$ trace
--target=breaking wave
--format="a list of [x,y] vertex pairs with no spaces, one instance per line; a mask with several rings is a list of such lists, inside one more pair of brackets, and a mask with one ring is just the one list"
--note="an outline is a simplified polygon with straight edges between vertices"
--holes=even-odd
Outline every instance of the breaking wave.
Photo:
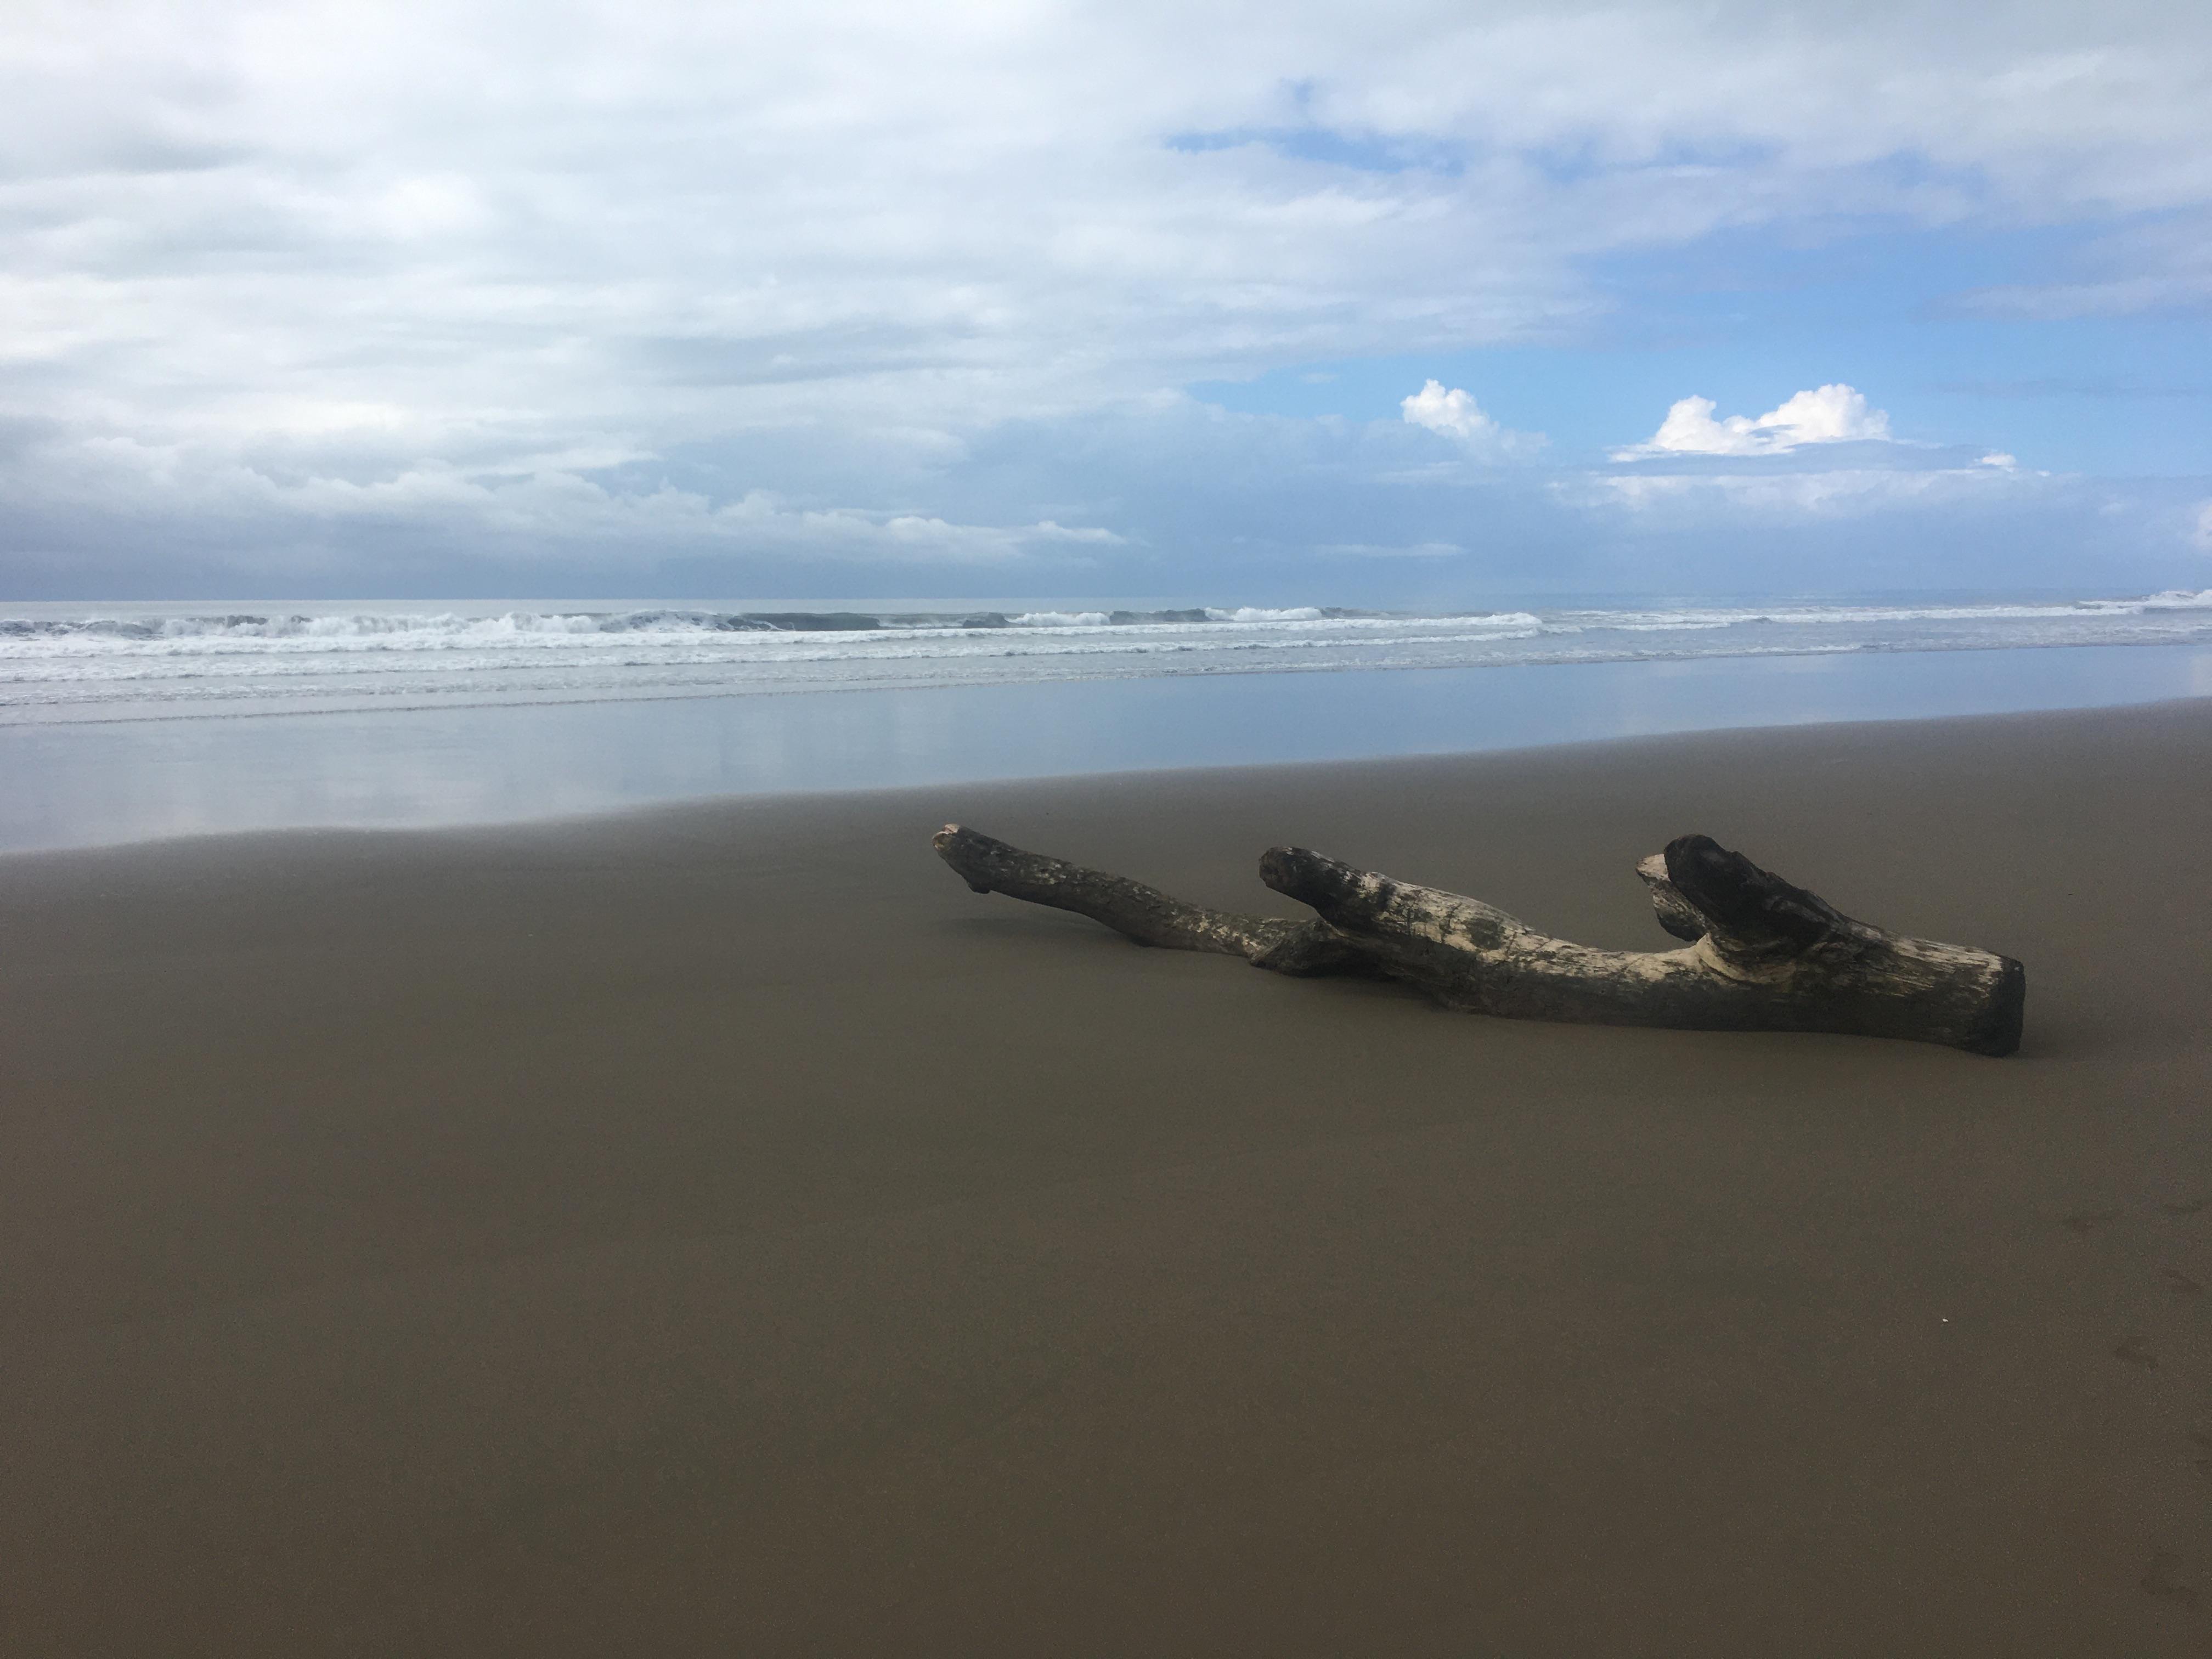
[[782,611],[683,608],[349,607],[25,606],[0,618],[0,717],[11,720],[219,710],[410,706],[441,702],[702,695],[1239,672],[1559,664],[1607,660],[2212,642],[2212,588],[2123,598],[2011,603],[1692,605],[1455,612],[1395,612],[1332,606]]

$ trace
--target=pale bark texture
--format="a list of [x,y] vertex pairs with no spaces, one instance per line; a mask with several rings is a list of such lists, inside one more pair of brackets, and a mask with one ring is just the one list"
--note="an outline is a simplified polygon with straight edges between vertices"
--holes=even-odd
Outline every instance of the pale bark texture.
[[1295,975],[1368,974],[1406,981],[1448,1007],[1503,1017],[1689,1029],[1816,1031],[1928,1041],[1994,1056],[2012,1054],[2020,1043],[2026,981],[2019,962],[1984,950],[1900,936],[1854,919],[1703,836],[1681,836],[1638,866],[1662,927],[1688,944],[1668,952],[1607,951],[1546,936],[1483,902],[1349,866],[1304,848],[1273,848],[1260,860],[1263,882],[1316,910],[1318,921],[1299,921],[1207,910],[1127,878],[1030,853],[955,825],[935,836],[937,852],[972,887],[1079,913],[1146,945],[1241,956],[1258,967]]

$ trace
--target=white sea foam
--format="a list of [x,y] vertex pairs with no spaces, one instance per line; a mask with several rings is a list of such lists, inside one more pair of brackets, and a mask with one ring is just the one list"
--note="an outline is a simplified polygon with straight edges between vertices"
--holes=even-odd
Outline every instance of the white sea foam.
[[1237,605],[1146,611],[1081,606],[1020,611],[781,611],[644,606],[361,607],[21,607],[0,613],[0,720],[257,708],[270,709],[1008,683],[1226,672],[1440,667],[1708,657],[2212,642],[2212,588],[2130,597],[1994,603],[1663,605],[1448,614]]

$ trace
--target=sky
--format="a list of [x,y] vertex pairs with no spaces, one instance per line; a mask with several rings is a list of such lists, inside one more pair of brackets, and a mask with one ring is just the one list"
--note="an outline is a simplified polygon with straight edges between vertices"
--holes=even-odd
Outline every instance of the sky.
[[521,4],[11,3],[0,11],[0,599],[1135,596],[1218,603],[1467,604],[1531,595],[2133,592],[2212,586],[2212,8],[2198,3],[1882,4],[1103,3]]

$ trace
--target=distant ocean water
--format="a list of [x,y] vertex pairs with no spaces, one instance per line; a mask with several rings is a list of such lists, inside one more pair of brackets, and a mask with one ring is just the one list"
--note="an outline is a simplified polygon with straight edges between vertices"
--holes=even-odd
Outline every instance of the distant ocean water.
[[0,725],[816,691],[994,685],[1266,672],[1432,669],[2103,646],[2212,644],[2212,589],[2132,596],[1951,604],[1739,603],[1407,612],[1328,606],[793,611],[694,605],[0,605]]

